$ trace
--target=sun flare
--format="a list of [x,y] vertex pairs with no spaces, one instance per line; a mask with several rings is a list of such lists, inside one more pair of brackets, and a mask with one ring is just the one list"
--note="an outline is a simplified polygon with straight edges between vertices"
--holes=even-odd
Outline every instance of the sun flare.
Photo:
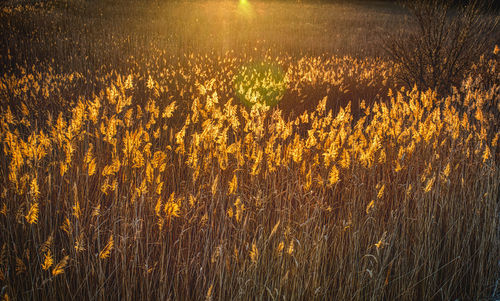
[[237,7],[238,12],[241,16],[245,18],[250,19],[254,18],[255,14],[254,8],[253,7],[249,2],[248,0],[239,0],[238,9]]

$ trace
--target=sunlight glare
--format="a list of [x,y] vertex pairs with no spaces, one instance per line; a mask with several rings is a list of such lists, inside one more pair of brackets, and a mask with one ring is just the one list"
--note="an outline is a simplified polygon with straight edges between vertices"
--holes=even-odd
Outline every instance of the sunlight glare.
[[257,103],[264,104],[271,107],[277,105],[281,100],[285,94],[286,86],[285,74],[280,67],[263,62],[251,64],[241,67],[238,74],[234,79],[236,95],[239,100],[248,107],[251,107]]
[[238,6],[238,14],[248,19],[252,19],[254,16],[254,10],[252,6],[248,1],[249,0],[240,0]]

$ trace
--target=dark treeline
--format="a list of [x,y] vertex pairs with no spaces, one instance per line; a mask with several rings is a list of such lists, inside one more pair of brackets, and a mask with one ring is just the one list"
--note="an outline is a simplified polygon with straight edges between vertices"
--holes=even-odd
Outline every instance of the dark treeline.
[[[380,4],[389,3],[400,5],[404,5],[407,2],[412,2],[416,0],[354,0],[356,1],[348,0],[279,0],[277,1],[304,2],[313,2],[336,3],[369,3],[373,4],[380,3]],[[500,1],[492,0],[452,0],[454,6],[462,6],[467,5],[473,2],[477,2],[481,4],[481,6],[488,10],[489,9],[493,9],[497,10],[500,9]],[[439,2],[432,0],[422,0],[424,1],[435,2]],[[448,2],[451,0],[439,0],[442,2]]]
[[[462,6],[467,5],[473,2],[478,2],[483,9],[487,10],[494,9],[498,14],[498,9],[500,9],[500,1],[490,0],[455,0],[453,1],[452,1],[454,6]],[[400,5],[404,5],[407,2],[412,2],[416,0],[361,0],[358,2],[377,3],[392,3]],[[334,0],[323,0],[326,2],[336,1]],[[449,0],[441,0],[441,2],[449,2]],[[438,1],[432,1],[427,0],[427,1],[432,2],[440,2]]]

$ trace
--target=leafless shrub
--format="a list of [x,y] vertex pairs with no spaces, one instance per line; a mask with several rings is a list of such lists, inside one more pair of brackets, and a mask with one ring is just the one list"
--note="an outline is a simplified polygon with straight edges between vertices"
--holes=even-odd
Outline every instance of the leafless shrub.
[[450,0],[419,0],[415,1],[407,1],[403,3],[410,13],[411,29],[388,34],[382,38],[382,46],[388,54],[399,66],[398,79],[410,87],[415,84],[421,88],[431,88],[443,93],[449,92],[452,86],[459,86],[473,63],[478,60],[480,56],[492,51],[492,41],[498,25],[498,16],[489,15],[486,10],[491,6],[488,1],[472,0],[462,5],[456,5]]

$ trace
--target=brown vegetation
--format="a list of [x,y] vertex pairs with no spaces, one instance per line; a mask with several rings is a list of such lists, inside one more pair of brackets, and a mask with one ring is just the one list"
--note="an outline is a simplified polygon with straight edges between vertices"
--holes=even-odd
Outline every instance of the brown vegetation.
[[[0,33],[12,43],[0,45],[5,71],[0,76],[0,284],[3,299],[198,300],[316,300],[440,300],[489,298],[494,290],[500,256],[499,221],[500,156],[498,59],[494,56],[480,60],[468,71],[469,77],[447,97],[439,97],[435,91],[401,88],[394,81],[395,64],[380,58],[358,58],[309,54],[299,55],[280,50],[234,48],[226,51],[169,52],[154,38],[141,46],[137,29],[130,35],[116,27],[116,35],[102,36],[107,30],[99,17],[84,16],[54,38],[49,33],[62,23],[55,17],[50,29],[21,32],[46,13],[65,18],[72,8],[29,6],[1,10]],[[236,95],[244,95],[246,104],[285,85],[285,91],[278,106],[243,105]],[[284,78],[242,72],[246,66],[257,63],[269,64],[282,71]],[[248,85],[235,84],[238,74],[245,74]],[[82,47],[77,50],[65,43],[65,35]],[[88,22],[101,25],[84,29],[75,25]],[[29,38],[35,47],[27,48]]]

